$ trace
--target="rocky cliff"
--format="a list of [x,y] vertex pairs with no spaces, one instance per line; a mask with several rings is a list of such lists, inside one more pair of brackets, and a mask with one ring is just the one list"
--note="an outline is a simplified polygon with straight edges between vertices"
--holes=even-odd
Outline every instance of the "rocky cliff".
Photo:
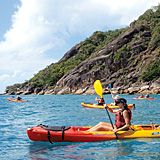
[[59,62],[52,64],[38,73],[30,80],[22,84],[16,84],[12,86],[8,86],[6,89],[6,94],[66,94],[70,93],[79,94],[85,93],[88,94],[94,93],[93,84],[96,79],[100,79],[104,88],[109,84],[113,85],[112,91],[116,93],[160,93],[160,30],[160,6],[158,6],[148,10],[129,26],[125,28],[113,31],[101,32],[97,31],[90,37],[75,46],[65,54]]

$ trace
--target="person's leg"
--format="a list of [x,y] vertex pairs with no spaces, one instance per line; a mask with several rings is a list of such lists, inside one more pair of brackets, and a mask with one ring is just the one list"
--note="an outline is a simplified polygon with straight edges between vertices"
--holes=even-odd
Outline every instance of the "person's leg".
[[104,123],[106,122],[101,122],[99,123],[88,130],[89,131],[94,131],[98,128]]
[[101,122],[99,123],[88,130],[89,131],[112,131],[113,129],[111,124],[109,123],[103,122]]

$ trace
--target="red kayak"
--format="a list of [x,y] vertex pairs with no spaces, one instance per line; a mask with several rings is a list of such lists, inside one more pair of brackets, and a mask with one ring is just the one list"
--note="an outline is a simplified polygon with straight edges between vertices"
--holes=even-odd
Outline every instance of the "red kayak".
[[156,98],[148,97],[150,98],[145,98],[137,97],[132,99],[139,100],[154,100]]
[[[93,132],[87,131],[91,126],[71,126],[67,127],[63,126],[51,126],[40,125],[30,128],[27,129],[27,133],[30,140],[37,141],[48,141],[52,143],[53,142],[89,142],[104,141],[117,139],[113,131],[97,131]],[[160,129],[159,127],[160,125],[132,125],[130,130],[126,131],[118,131],[117,134],[118,139],[122,139],[141,138],[160,138]]]

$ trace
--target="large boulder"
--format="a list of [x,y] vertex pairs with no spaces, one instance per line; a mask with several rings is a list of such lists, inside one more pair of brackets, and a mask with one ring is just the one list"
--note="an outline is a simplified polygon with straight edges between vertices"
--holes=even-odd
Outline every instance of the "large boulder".
[[140,89],[140,87],[129,87],[128,90],[129,94],[133,94],[138,92]]

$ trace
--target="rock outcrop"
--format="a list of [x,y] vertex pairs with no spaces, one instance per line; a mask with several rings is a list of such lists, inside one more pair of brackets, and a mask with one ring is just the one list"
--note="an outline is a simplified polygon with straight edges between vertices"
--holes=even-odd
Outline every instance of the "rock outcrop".
[[[98,79],[103,83],[104,90],[108,84],[113,84],[112,92],[117,93],[125,93],[129,94],[142,93],[152,93],[156,94],[160,93],[160,37],[159,39],[160,31],[160,21],[159,17],[160,9],[160,5],[155,9],[146,11],[138,20],[131,23],[129,27],[123,29],[105,32],[96,32],[89,38],[73,47],[64,55],[60,61],[47,67],[36,75],[30,80],[22,84],[16,84],[12,86],[8,86],[6,89],[6,94],[93,94],[94,92],[93,85],[94,81]],[[106,95],[111,92],[105,91]]]

